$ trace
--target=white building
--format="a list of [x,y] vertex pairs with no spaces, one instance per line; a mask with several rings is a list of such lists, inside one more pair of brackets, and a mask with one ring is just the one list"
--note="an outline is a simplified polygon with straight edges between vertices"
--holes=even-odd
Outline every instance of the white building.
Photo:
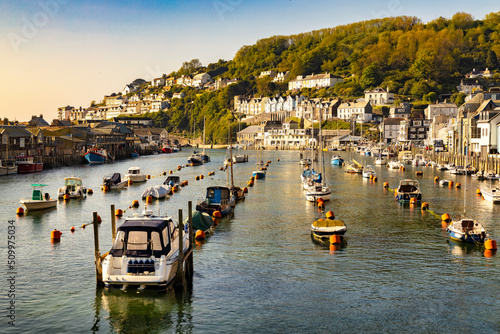
[[338,118],[345,120],[349,120],[354,116],[357,122],[370,122],[372,119],[372,108],[371,103],[366,101],[364,102],[345,102],[341,104],[338,108],[337,113]]
[[444,102],[445,103],[441,103],[431,104],[426,108],[424,112],[426,120],[427,119],[432,119],[436,116],[444,116],[457,117],[458,112],[458,108],[456,104]]
[[333,87],[336,83],[344,81],[342,77],[337,76],[327,73],[322,74],[314,74],[306,76],[299,75],[296,79],[290,80],[288,86],[288,90],[295,90],[295,89],[299,90],[303,88],[326,88]]
[[388,88],[386,90],[380,87],[378,87],[372,90],[365,90],[365,101],[369,101],[372,105],[383,105],[390,104],[394,103],[394,93],[390,92]]
[[211,81],[211,76],[207,73],[202,73],[195,75],[192,80],[192,84],[190,84],[194,87],[200,87]]

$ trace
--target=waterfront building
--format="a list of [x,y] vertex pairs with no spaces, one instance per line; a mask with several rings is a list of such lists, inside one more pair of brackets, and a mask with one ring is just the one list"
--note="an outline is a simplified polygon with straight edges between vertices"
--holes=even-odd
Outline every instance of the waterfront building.
[[397,142],[399,136],[399,132],[401,124],[401,122],[405,120],[405,118],[385,118],[383,122],[383,139],[385,144],[389,144]]

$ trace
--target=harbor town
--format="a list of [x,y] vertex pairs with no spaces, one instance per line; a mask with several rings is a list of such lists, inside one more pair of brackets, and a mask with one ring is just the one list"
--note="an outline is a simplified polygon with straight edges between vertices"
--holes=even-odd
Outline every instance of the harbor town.
[[[71,102],[67,93],[50,91],[62,100],[53,109],[31,108],[29,113],[10,114],[0,109],[0,179],[4,269],[2,273],[2,333],[27,333],[338,333],[500,333],[498,293],[500,269],[496,243],[500,236],[500,11],[477,19],[461,11],[447,19],[377,14],[363,21],[292,35],[267,37],[249,45],[239,44],[233,59],[202,64],[198,58],[183,62],[180,68],[169,73],[149,66],[147,76],[136,76],[129,54],[135,44],[128,44],[113,60],[120,72],[129,71],[119,91],[108,87],[87,103]],[[65,16],[74,11],[87,18],[90,2],[68,4],[60,0],[45,0],[32,16],[12,4],[4,7],[24,17],[20,36],[13,27],[7,36],[20,58],[59,28],[58,15]],[[199,16],[185,16],[183,9],[154,1],[137,7],[124,2],[121,8],[95,4],[113,22],[124,14],[131,25],[139,16],[153,22],[171,10],[197,28]],[[261,5],[219,0],[209,6],[196,1],[201,10],[214,9],[220,26],[235,25],[233,15],[250,8],[266,9]],[[157,22],[141,32],[140,40],[124,25],[114,37],[122,44],[124,33],[132,41],[150,41],[164,23]],[[100,72],[94,72],[96,85],[115,64],[102,68],[97,58],[89,58]],[[95,38],[110,28],[93,21],[98,26],[81,28]],[[99,43],[103,58],[118,44],[113,38]],[[309,7],[293,2],[288,5],[300,14],[311,14]],[[155,49],[148,50],[172,61],[172,49]],[[203,55],[204,44],[194,34],[191,41]],[[184,56],[189,43],[171,42]],[[75,34],[69,25],[58,34]],[[275,13],[278,8],[271,0],[266,6]],[[341,11],[326,4],[324,11]],[[90,45],[86,37],[80,36],[82,45]],[[47,16],[47,30],[39,22]],[[55,57],[62,65],[64,52]],[[202,27],[211,31],[212,21]]]

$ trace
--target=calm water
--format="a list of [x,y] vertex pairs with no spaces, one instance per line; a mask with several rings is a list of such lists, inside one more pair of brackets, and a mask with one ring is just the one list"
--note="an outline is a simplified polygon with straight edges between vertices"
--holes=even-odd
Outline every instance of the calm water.
[[[91,222],[94,210],[104,219],[100,229],[101,254],[111,247],[110,204],[125,210],[149,186],[164,182],[161,173],[185,164],[190,151],[186,150],[175,154],[151,156],[101,166],[65,168],[29,175],[0,177],[1,205],[2,289],[2,331],[7,327],[7,240],[8,220],[16,220],[16,326],[8,331],[14,333],[192,333],[262,333],[385,332],[500,333],[500,253],[488,258],[479,248],[462,246],[451,242],[440,221],[430,213],[396,203],[392,192],[383,189],[383,181],[395,188],[402,177],[415,178],[415,170],[423,170],[424,176],[420,180],[424,200],[436,214],[457,214],[463,211],[463,190],[441,188],[433,183],[434,175],[464,183],[465,176],[452,176],[429,167],[408,167],[402,172],[377,166],[378,182],[374,183],[357,175],[346,175],[342,169],[326,165],[326,174],[334,189],[332,200],[325,207],[348,224],[347,243],[334,251],[311,240],[309,225],[321,216],[314,204],[306,202],[300,186],[299,152],[263,151],[260,159],[272,161],[265,180],[257,180],[245,201],[236,207],[234,217],[224,220],[206,242],[195,249],[193,291],[189,294],[173,291],[168,293],[107,291],[95,288],[92,227],[79,228],[82,224]],[[206,186],[225,183],[225,174],[220,171],[225,151],[211,150],[212,163],[202,166],[185,168],[176,173],[190,184],[167,200],[153,203],[153,210],[172,215],[177,222],[178,208],[187,216],[187,202],[204,196]],[[55,197],[66,176],[79,176],[95,193],[86,199],[58,203],[58,209],[16,217],[15,212],[21,198],[30,196],[30,183],[48,183],[45,190]],[[474,193],[479,183],[469,178],[467,205],[471,216],[481,220],[493,238],[500,241],[499,206],[484,201]],[[124,174],[130,166],[140,166],[145,173],[155,176],[145,184],[134,185],[120,192],[103,193],[98,189],[103,176],[116,172]],[[255,152],[249,151],[251,163],[235,165],[235,183],[244,187],[254,168]],[[56,228],[63,231],[61,243],[50,243],[50,231]],[[372,158],[355,155],[357,161],[373,163]],[[205,180],[195,181],[195,175],[205,174]],[[143,210],[142,200],[140,209],[127,211],[126,215]],[[215,177],[206,177],[209,171],[216,171]],[[77,228],[75,233],[70,233],[71,225]]]

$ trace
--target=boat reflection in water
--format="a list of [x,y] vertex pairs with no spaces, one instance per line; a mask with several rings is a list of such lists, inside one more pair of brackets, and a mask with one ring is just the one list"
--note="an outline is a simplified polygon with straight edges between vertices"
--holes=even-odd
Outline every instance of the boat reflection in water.
[[[149,290],[145,290],[138,293],[135,291],[125,292],[118,290],[113,290],[98,288],[96,291],[96,296],[94,306],[95,314],[93,327],[91,329],[92,332],[107,331],[100,327],[102,319],[104,324],[109,324],[113,331],[119,333],[123,332],[132,333],[159,333],[190,332],[193,327],[191,321],[192,317],[189,312],[190,308],[186,306],[191,304],[191,293],[179,291],[162,292]],[[102,314],[103,311],[108,314]]]

